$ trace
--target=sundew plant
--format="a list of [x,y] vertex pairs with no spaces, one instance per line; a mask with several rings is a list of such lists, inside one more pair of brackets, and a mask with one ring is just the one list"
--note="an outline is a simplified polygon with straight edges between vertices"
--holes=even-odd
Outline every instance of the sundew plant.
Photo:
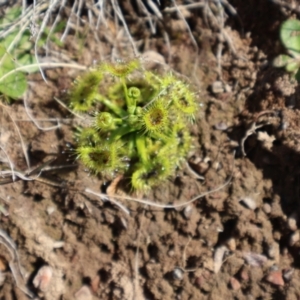
[[197,107],[195,94],[188,83],[180,79],[172,73],[161,75],[154,72],[145,70],[138,59],[126,61],[120,61],[116,63],[104,62],[84,74],[76,80],[70,91],[70,98],[69,105],[74,112],[85,113],[90,120],[90,126],[79,128],[76,134],[77,147],[76,152],[77,156],[90,171],[96,174],[100,173],[112,176],[121,173],[130,178],[131,186],[134,190],[146,191],[173,175],[175,170],[185,158],[191,146],[191,137],[188,124],[193,121]]

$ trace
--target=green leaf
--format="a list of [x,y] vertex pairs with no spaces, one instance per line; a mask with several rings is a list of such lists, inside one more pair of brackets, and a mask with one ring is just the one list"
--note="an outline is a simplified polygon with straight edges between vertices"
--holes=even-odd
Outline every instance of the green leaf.
[[23,71],[21,72],[28,73],[33,73],[39,70],[38,66],[37,68],[36,66],[35,68],[30,65],[38,63],[34,55],[30,54],[31,53],[27,53],[19,57],[17,63],[21,66],[25,66],[29,65],[29,67],[21,70]]
[[[16,34],[18,33],[16,32],[12,32],[3,39],[1,39],[1,45],[7,49],[11,44],[15,38]],[[18,43],[18,41],[15,41],[15,45],[19,44]]]
[[6,52],[6,48],[0,43],[0,60],[1,58]]
[[298,70],[300,66],[299,65],[300,62],[298,61],[293,61],[289,63],[288,63],[285,68],[287,72],[293,72],[297,70],[297,68]]
[[273,61],[273,65],[274,67],[278,67],[279,68],[284,67],[289,63],[294,60],[293,58],[287,55],[280,55],[276,57]]
[[297,73],[295,75],[296,80],[299,82],[300,82],[300,69],[298,69]]
[[283,44],[292,55],[295,55],[296,53],[300,53],[300,21],[295,19],[291,19],[286,21],[281,25],[280,32],[280,38]]
[[9,8],[11,9],[6,10],[4,17],[0,19],[0,25],[5,25],[15,21],[16,20],[19,15],[20,17],[21,11],[22,11],[20,6],[16,6],[18,7]]
[[40,47],[44,46],[47,41],[48,40],[56,44],[57,46],[62,47],[64,44],[60,40],[60,39],[54,34],[60,32],[64,29],[66,25],[66,21],[60,21],[56,26],[54,29],[53,28],[50,35],[50,29],[46,27],[45,26],[44,31],[40,38],[38,42],[38,46]]
[[[2,81],[0,81],[0,92],[6,95],[7,96],[15,99],[20,97],[23,95],[27,88],[27,82],[26,78],[24,74],[20,72],[15,72],[7,77]],[[8,58],[6,58],[0,67],[0,79],[5,74],[15,69],[15,65],[13,61],[12,61]]]
[[29,31],[27,31],[23,33],[18,43],[18,45],[17,49],[20,53],[22,51],[23,53],[27,51],[30,51],[33,47],[33,43],[30,39],[30,35]]

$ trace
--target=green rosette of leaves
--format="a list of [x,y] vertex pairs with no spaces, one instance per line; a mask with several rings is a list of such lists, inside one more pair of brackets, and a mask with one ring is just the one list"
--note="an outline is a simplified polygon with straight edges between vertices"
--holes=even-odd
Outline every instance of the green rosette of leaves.
[[163,74],[163,75],[143,69],[138,58],[127,61],[120,61],[116,63],[104,62],[81,76],[77,78],[69,93],[69,106],[78,113],[88,114],[91,121],[89,127],[78,129],[76,136],[77,146],[76,151],[78,159],[93,173],[113,176],[119,173],[124,174],[126,178],[130,178],[131,188],[135,190],[146,191],[161,183],[172,175],[187,155],[191,147],[192,141],[188,124],[192,122],[197,109],[196,97],[189,84],[171,73]]

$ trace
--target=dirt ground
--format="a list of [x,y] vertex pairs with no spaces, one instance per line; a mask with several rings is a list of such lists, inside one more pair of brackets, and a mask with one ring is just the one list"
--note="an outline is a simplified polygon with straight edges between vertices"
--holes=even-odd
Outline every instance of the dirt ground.
[[[180,15],[175,10],[167,12],[167,2],[160,7],[161,17],[150,7],[146,7],[155,22],[156,33],[152,33],[145,17],[138,16],[136,2],[122,1],[121,9],[142,59],[164,62],[176,71],[190,78],[199,96],[199,111],[191,128],[194,144],[185,165],[170,179],[146,195],[126,195],[150,200],[160,204],[180,204],[198,196],[197,200],[179,208],[160,208],[115,197],[127,194],[105,178],[93,176],[74,158],[74,129],[81,122],[53,98],[66,99],[72,81],[81,73],[74,69],[58,68],[45,70],[46,84],[39,74],[29,75],[29,90],[24,98],[1,107],[0,123],[1,171],[10,169],[8,158],[15,167],[17,181],[0,185],[1,230],[0,235],[0,299],[27,299],[126,300],[248,299],[300,299],[300,233],[298,229],[300,206],[300,101],[298,84],[292,81],[287,73],[272,66],[273,57],[284,52],[278,37],[279,25],[286,19],[299,14],[291,1],[233,1],[208,1],[191,9],[185,8]],[[88,32],[87,38],[79,43],[74,33],[70,32],[64,48],[60,50],[61,57],[68,56],[83,65],[90,66],[96,61],[115,55],[125,58],[133,52],[124,32],[117,39],[113,20],[99,31],[99,40],[94,39],[94,32]],[[97,193],[106,193],[130,210],[130,215],[117,206],[85,191],[87,188]],[[28,155],[31,169],[37,170],[29,176],[24,153]],[[219,187],[217,191],[200,196]],[[150,67],[155,70],[157,62]],[[28,111],[34,121],[29,120]]]

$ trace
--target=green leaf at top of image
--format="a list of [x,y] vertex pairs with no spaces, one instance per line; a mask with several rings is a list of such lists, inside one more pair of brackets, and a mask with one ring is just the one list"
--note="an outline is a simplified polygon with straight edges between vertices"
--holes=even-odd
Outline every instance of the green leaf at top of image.
[[300,53],[300,21],[295,19],[291,19],[286,21],[281,25],[280,32],[280,38],[283,44],[292,55],[299,55]]

